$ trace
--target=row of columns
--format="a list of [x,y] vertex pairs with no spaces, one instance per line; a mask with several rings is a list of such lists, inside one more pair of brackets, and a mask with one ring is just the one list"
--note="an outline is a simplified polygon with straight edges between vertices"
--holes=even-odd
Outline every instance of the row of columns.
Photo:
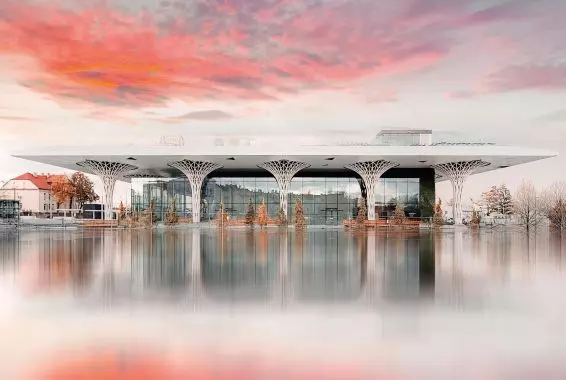
[[[99,177],[103,184],[102,202],[104,206],[105,218],[112,219],[113,196],[115,183],[118,178],[129,176],[127,175],[138,168],[133,165],[116,162],[89,160],[85,160],[76,164],[83,167]],[[452,162],[433,165],[434,170],[451,181],[453,189],[453,216],[456,224],[462,224],[462,193],[465,180],[478,168],[489,164],[479,160]],[[172,162],[168,165],[181,171],[185,176],[190,184],[192,196],[192,218],[195,223],[200,222],[201,190],[205,178],[215,170],[221,168],[221,164],[205,161],[184,160]],[[383,160],[357,162],[344,166],[360,175],[366,188],[366,200],[369,220],[375,220],[375,191],[378,181],[387,170],[399,166],[394,162]],[[288,199],[291,180],[299,171],[309,167],[308,163],[283,159],[265,162],[257,166],[270,172],[275,178],[279,188],[280,204],[286,216],[288,211]]]

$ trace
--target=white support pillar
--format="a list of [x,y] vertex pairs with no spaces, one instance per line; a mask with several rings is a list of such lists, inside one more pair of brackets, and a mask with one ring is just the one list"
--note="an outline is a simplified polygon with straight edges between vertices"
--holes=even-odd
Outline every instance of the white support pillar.
[[100,161],[87,159],[77,163],[77,165],[90,170],[94,174],[100,178],[103,184],[102,202],[104,206],[104,219],[112,219],[113,215],[112,206],[113,208],[113,196],[115,184],[118,177],[122,176],[126,173],[138,168],[133,165],[118,162]]
[[191,187],[192,209],[192,222],[196,223],[200,222],[201,191],[202,185],[205,178],[213,171],[222,167],[222,165],[211,162],[203,161],[193,161],[185,159],[184,160],[170,163],[168,165],[181,171],[187,178]]
[[463,187],[466,180],[476,169],[489,165],[487,162],[480,160],[451,162],[433,165],[433,167],[437,173],[442,176],[435,178],[440,179],[444,178],[451,181],[453,190],[453,215],[455,225],[462,225],[462,197]]
[[280,200],[280,208],[282,208],[286,217],[288,217],[288,196],[291,180],[300,170],[310,167],[307,163],[283,159],[281,160],[268,161],[257,166],[270,172],[275,178],[278,184]]
[[375,161],[367,161],[346,165],[345,167],[359,174],[363,179],[366,189],[366,194],[367,214],[368,220],[375,220],[375,188],[380,177],[388,170],[399,165],[391,161],[381,160]]

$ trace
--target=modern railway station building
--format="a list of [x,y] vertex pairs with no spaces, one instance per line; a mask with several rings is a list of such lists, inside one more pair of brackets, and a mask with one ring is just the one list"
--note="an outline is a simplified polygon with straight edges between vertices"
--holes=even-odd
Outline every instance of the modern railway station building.
[[108,218],[112,215],[114,188],[117,180],[131,183],[131,206],[133,210],[144,210],[153,199],[157,216],[162,218],[174,199],[179,214],[196,222],[214,219],[222,202],[230,217],[243,218],[250,202],[257,205],[264,203],[270,216],[276,217],[282,208],[291,221],[296,200],[301,200],[309,224],[340,224],[346,219],[355,217],[360,197],[366,201],[369,219],[388,218],[400,204],[408,217],[425,218],[432,216],[435,202],[435,182],[450,181],[453,189],[453,217],[458,225],[462,220],[462,193],[466,180],[470,175],[522,164],[555,156],[556,153],[546,150],[502,145],[437,133],[430,130],[382,130],[371,141],[327,144],[285,143],[258,144],[255,139],[213,139],[210,144],[194,140],[187,144],[181,139],[151,146],[102,146],[51,148],[17,153],[13,156],[33,161],[96,175],[103,183],[102,201]]

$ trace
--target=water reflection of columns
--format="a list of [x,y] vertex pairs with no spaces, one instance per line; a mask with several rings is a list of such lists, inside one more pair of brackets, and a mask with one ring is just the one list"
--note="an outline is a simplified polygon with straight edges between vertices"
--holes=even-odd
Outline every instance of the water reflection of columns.
[[453,241],[452,268],[452,287],[454,290],[455,303],[459,305],[463,302],[464,293],[463,284],[464,280],[462,270],[462,255],[464,250],[463,235],[463,231],[456,228],[454,231]]
[[362,272],[363,283],[362,294],[360,300],[363,304],[370,305],[375,305],[378,301],[381,295],[381,287],[379,281],[383,274],[382,273],[383,268],[377,266],[377,258],[376,235],[374,231],[370,231],[366,233],[356,233],[354,236],[354,242],[357,241],[357,246],[360,262],[360,269]]
[[136,231],[132,231],[130,235],[131,242],[130,246],[131,264],[131,284],[133,293],[137,296],[143,294],[144,286],[144,276],[145,272],[144,269],[146,258],[145,248],[151,243],[146,240],[147,234],[150,234],[150,241],[152,232],[151,230],[138,230]]
[[196,308],[198,304],[202,301],[203,292],[202,281],[202,271],[201,248],[201,233],[200,229],[196,228],[191,230],[191,286],[193,303],[193,307]]
[[289,271],[289,260],[288,237],[288,233],[287,229],[283,229],[279,235],[279,265],[278,286],[278,290],[277,297],[279,298],[281,306],[284,307],[288,304],[292,297],[292,290]]
[[100,265],[101,267],[100,276],[102,295],[104,302],[108,305],[110,305],[114,286],[114,278],[113,269],[115,258],[114,252],[115,244],[115,238],[114,231],[108,230],[102,232],[103,239],[102,246],[101,261]]
[[376,254],[376,237],[375,232],[371,231],[367,234],[367,246],[366,253],[367,251],[366,270],[366,286],[367,300],[371,306],[372,305],[375,304],[379,297],[379,275],[377,267]]
[[421,235],[419,241],[419,293],[421,298],[430,299],[435,299],[436,279],[436,269],[435,246],[435,242],[431,235]]

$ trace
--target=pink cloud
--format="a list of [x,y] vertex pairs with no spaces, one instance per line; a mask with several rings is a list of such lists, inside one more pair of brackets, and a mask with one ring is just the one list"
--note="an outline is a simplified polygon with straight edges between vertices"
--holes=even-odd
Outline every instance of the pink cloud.
[[487,79],[485,84],[486,88],[489,92],[504,92],[526,90],[553,91],[566,91],[566,64],[562,63],[557,64],[521,65],[510,66],[490,75]]
[[3,121],[36,121],[36,119],[22,116],[6,116],[0,115],[0,122]]
[[225,120],[233,118],[234,116],[226,112],[219,110],[207,110],[203,111],[196,111],[190,112],[180,116],[175,117],[175,119],[182,120]]
[[345,89],[349,82],[372,76],[389,76],[433,66],[446,56],[457,42],[454,37],[461,28],[520,18],[523,14],[523,0],[474,11],[475,0],[459,0],[448,3],[436,0],[401,0],[386,6],[377,0],[346,0],[338,3],[319,0],[308,3],[296,0],[212,0],[205,2],[162,1],[151,13],[136,2],[117,4],[111,0],[88,6],[78,1],[57,3],[26,0],[3,0],[0,6],[0,54],[32,57],[37,63],[38,69],[17,72],[23,85],[68,103],[89,102],[111,106],[152,106],[174,97],[188,100],[275,100],[288,95],[319,89]]
[[485,94],[494,94],[521,91],[556,92],[566,91],[566,64],[557,63],[557,64],[514,65],[496,71],[484,78],[474,90],[455,91],[448,94],[449,99],[463,99],[475,97]]
[[366,102],[371,104],[386,103],[393,103],[398,101],[398,95],[396,91],[390,90],[367,90],[363,92],[363,94]]
[[447,94],[448,99],[466,99],[474,97],[477,93],[473,91],[468,91],[463,90],[459,91],[454,91]]

